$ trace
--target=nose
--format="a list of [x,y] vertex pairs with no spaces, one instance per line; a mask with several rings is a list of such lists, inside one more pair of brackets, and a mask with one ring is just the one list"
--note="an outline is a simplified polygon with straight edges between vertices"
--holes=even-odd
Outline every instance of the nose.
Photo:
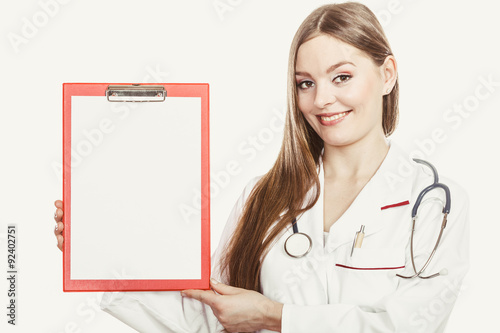
[[322,84],[318,83],[316,87],[316,93],[314,103],[315,107],[322,109],[336,102],[336,98],[334,88],[331,84],[325,83]]

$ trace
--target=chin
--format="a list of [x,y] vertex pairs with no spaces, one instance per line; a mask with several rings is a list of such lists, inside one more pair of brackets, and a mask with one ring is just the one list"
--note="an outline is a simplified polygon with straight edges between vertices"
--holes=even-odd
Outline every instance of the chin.
[[354,140],[351,138],[325,138],[323,139],[324,145],[327,145],[335,147],[343,147],[352,144],[358,140]]

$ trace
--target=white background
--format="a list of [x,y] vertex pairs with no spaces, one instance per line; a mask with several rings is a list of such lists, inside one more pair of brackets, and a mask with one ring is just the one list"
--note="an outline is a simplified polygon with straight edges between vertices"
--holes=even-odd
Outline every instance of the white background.
[[[234,203],[249,179],[268,170],[277,155],[282,135],[288,50],[292,37],[302,20],[323,1],[204,0],[188,1],[144,0],[66,1],[56,7],[41,5],[52,1],[3,1],[0,13],[1,48],[0,119],[0,259],[0,306],[0,330],[11,332],[133,332],[128,327],[97,308],[97,293],[62,293],[62,258],[53,235],[53,201],[62,197],[61,175],[56,166],[62,159],[62,82],[209,82],[211,87],[211,165],[214,183],[212,201],[212,249],[216,246],[224,223]],[[401,93],[401,114],[399,128],[393,138],[409,151],[425,148],[425,155],[439,170],[466,188],[471,199],[471,268],[449,322],[448,332],[490,331],[495,328],[500,294],[498,283],[498,235],[500,231],[498,214],[499,158],[500,49],[497,41],[500,28],[497,1],[370,0],[365,2],[381,19],[398,61]],[[19,274],[17,327],[7,326],[6,309],[6,232],[8,222],[18,225]],[[454,105],[470,107],[459,120],[443,119]],[[445,139],[431,144],[432,131],[443,131]],[[137,238],[135,247],[148,240],[145,229]],[[482,85],[480,78],[496,82],[490,91]],[[477,89],[484,95],[480,100],[474,97]],[[226,8],[217,10],[217,4]]]

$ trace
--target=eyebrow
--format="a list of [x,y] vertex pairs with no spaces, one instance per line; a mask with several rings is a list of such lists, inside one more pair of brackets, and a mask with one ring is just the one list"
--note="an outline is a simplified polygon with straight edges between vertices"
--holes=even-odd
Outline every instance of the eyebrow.
[[[339,67],[346,64],[350,64],[356,67],[355,64],[349,61],[341,61],[331,66],[326,70],[326,74],[328,74],[332,72]],[[305,72],[297,72],[294,74],[298,75],[303,76],[311,76],[309,73]]]

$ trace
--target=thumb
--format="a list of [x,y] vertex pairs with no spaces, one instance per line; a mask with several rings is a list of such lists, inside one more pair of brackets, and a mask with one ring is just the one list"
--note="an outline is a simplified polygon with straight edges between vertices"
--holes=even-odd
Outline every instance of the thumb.
[[211,288],[219,294],[222,295],[232,295],[240,293],[240,288],[233,287],[219,282],[213,278],[211,278],[210,281]]

